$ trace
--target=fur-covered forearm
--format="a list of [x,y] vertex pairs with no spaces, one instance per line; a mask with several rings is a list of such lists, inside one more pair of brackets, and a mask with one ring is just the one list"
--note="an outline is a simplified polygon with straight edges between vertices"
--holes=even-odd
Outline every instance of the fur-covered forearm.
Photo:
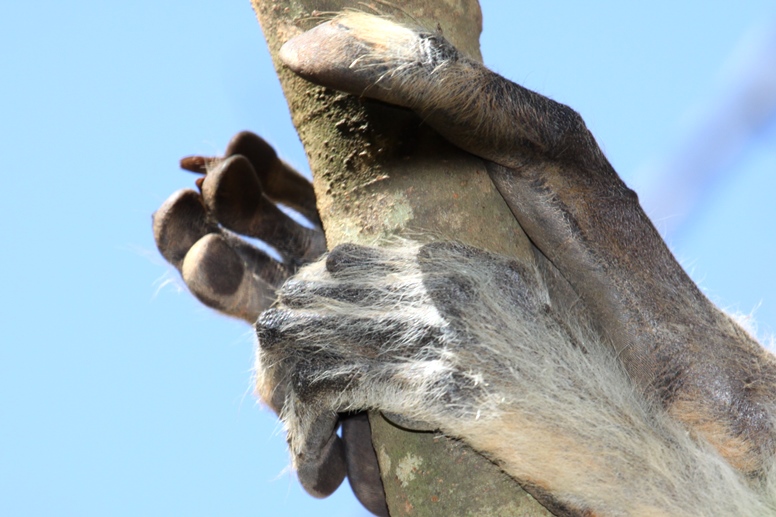
[[706,443],[693,440],[681,426],[639,393],[620,364],[612,347],[595,338],[595,333],[561,317],[552,304],[538,270],[459,244],[440,243],[423,246],[407,245],[394,249],[336,248],[327,258],[302,270],[280,293],[279,306],[264,314],[258,324],[260,348],[256,370],[285,385],[284,419],[297,469],[304,472],[332,431],[337,412],[379,408],[466,441],[518,479],[545,489],[568,509],[604,515],[764,515],[773,501],[764,501],[762,493]]

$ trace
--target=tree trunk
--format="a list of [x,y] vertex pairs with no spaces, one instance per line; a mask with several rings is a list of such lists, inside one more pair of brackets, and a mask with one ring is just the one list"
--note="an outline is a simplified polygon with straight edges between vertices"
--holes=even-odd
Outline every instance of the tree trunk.
[[[440,30],[458,49],[479,60],[479,40],[482,23],[478,0],[401,0],[366,2],[351,0],[252,0],[271,52],[295,124],[305,148],[313,174],[318,205],[329,247],[345,242],[372,244],[388,236],[406,236],[416,240],[453,239],[522,260],[534,261],[529,242],[489,178],[482,161],[448,144],[408,111],[324,89],[297,78],[277,61],[277,51],[285,41],[344,9],[373,10],[409,24]],[[552,515],[492,463],[462,443],[431,433],[410,432],[396,428],[378,414],[370,414],[375,449],[379,460],[389,508],[392,516],[487,515],[510,515],[545,516]]]

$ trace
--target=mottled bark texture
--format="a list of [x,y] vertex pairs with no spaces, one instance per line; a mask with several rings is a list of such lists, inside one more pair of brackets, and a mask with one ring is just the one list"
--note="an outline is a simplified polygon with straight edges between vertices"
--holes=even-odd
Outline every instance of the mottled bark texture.
[[[390,2],[362,2],[350,0],[251,0],[271,51],[292,116],[313,172],[317,202],[329,247],[345,242],[371,244],[390,236],[404,236],[422,240],[453,239],[524,260],[533,260],[529,242],[489,178],[481,160],[450,146],[408,111],[318,87],[296,77],[277,61],[277,51],[286,40],[316,25],[345,8],[385,14],[404,22],[438,30],[467,55],[481,60],[478,41],[483,21],[477,0],[394,0]],[[373,442],[377,451],[391,515],[400,516],[476,515],[481,516],[551,515],[493,464],[461,443],[432,433],[408,432],[395,427],[378,414],[372,414]]]

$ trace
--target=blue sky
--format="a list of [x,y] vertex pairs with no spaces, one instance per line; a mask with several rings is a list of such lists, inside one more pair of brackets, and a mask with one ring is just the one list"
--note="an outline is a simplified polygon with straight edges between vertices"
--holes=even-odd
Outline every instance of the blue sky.
[[[176,168],[181,155],[218,153],[237,130],[250,129],[268,138],[286,159],[304,170],[306,164],[248,0],[169,2],[43,1],[0,4],[0,158],[5,215],[0,221],[2,246],[0,281],[0,514],[10,516],[363,515],[346,487],[324,502],[306,496],[288,471],[284,440],[271,413],[256,406],[249,386],[253,339],[248,326],[212,313],[194,301],[154,249],[149,216],[173,190],[191,185],[194,177]],[[649,201],[659,206],[661,191],[653,186],[687,146],[697,141],[709,113],[715,113],[743,79],[731,72],[731,55],[751,28],[776,17],[771,0],[740,2],[649,2],[548,3],[484,1],[483,51],[487,64],[507,77],[568,104],[580,111],[617,169],[634,187],[650,190]],[[669,243],[712,299],[724,306],[756,315],[762,337],[776,330],[776,279],[773,274],[776,173],[776,123],[771,113],[770,123],[737,148],[702,186],[700,200],[689,212],[662,212],[657,227],[670,228]],[[671,185],[681,173],[673,174],[660,185]]]

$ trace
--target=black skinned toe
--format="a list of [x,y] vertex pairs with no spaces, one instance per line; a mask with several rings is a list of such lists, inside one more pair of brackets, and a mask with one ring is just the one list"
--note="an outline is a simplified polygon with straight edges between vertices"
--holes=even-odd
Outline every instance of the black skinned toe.
[[296,459],[298,479],[308,493],[315,497],[321,498],[329,496],[340,486],[347,473],[344,450],[342,441],[336,434],[338,421],[336,413],[327,413],[319,416],[307,432],[302,452],[297,455]]
[[262,187],[250,162],[242,156],[236,155],[225,159],[213,170],[208,173],[202,186],[203,197],[208,207],[219,221],[224,226],[240,231],[239,225],[246,221],[252,221],[257,206],[268,203],[263,194]]
[[[232,248],[223,236],[216,234],[211,234],[202,241],[198,242],[196,257],[191,259],[196,260],[196,282],[206,288],[211,297],[216,298],[233,295],[239,287],[246,273],[243,261]],[[187,279],[187,284],[195,281]]]
[[242,155],[251,163],[254,169],[258,172],[273,166],[278,159],[277,153],[272,146],[259,136],[249,131],[241,131],[234,135],[227,146],[225,153],[226,157],[237,155]]
[[287,264],[299,265],[314,259],[321,255],[325,250],[325,239],[322,231],[318,228],[306,228],[287,215],[266,195],[253,167],[243,155],[235,155],[224,160],[214,169],[206,175],[202,184],[202,197],[208,210],[222,226],[239,234],[260,239],[279,252]]
[[389,517],[388,511],[376,453],[372,444],[371,429],[367,414],[363,412],[342,417],[341,421],[343,442],[349,482],[358,500],[372,513],[380,517]]
[[314,191],[310,182],[300,174],[279,159],[274,149],[263,139],[250,131],[242,131],[234,136],[227,147],[226,156],[242,155],[250,162],[258,177],[267,196],[274,201],[282,203],[296,210],[317,226],[321,225],[316,206]]

